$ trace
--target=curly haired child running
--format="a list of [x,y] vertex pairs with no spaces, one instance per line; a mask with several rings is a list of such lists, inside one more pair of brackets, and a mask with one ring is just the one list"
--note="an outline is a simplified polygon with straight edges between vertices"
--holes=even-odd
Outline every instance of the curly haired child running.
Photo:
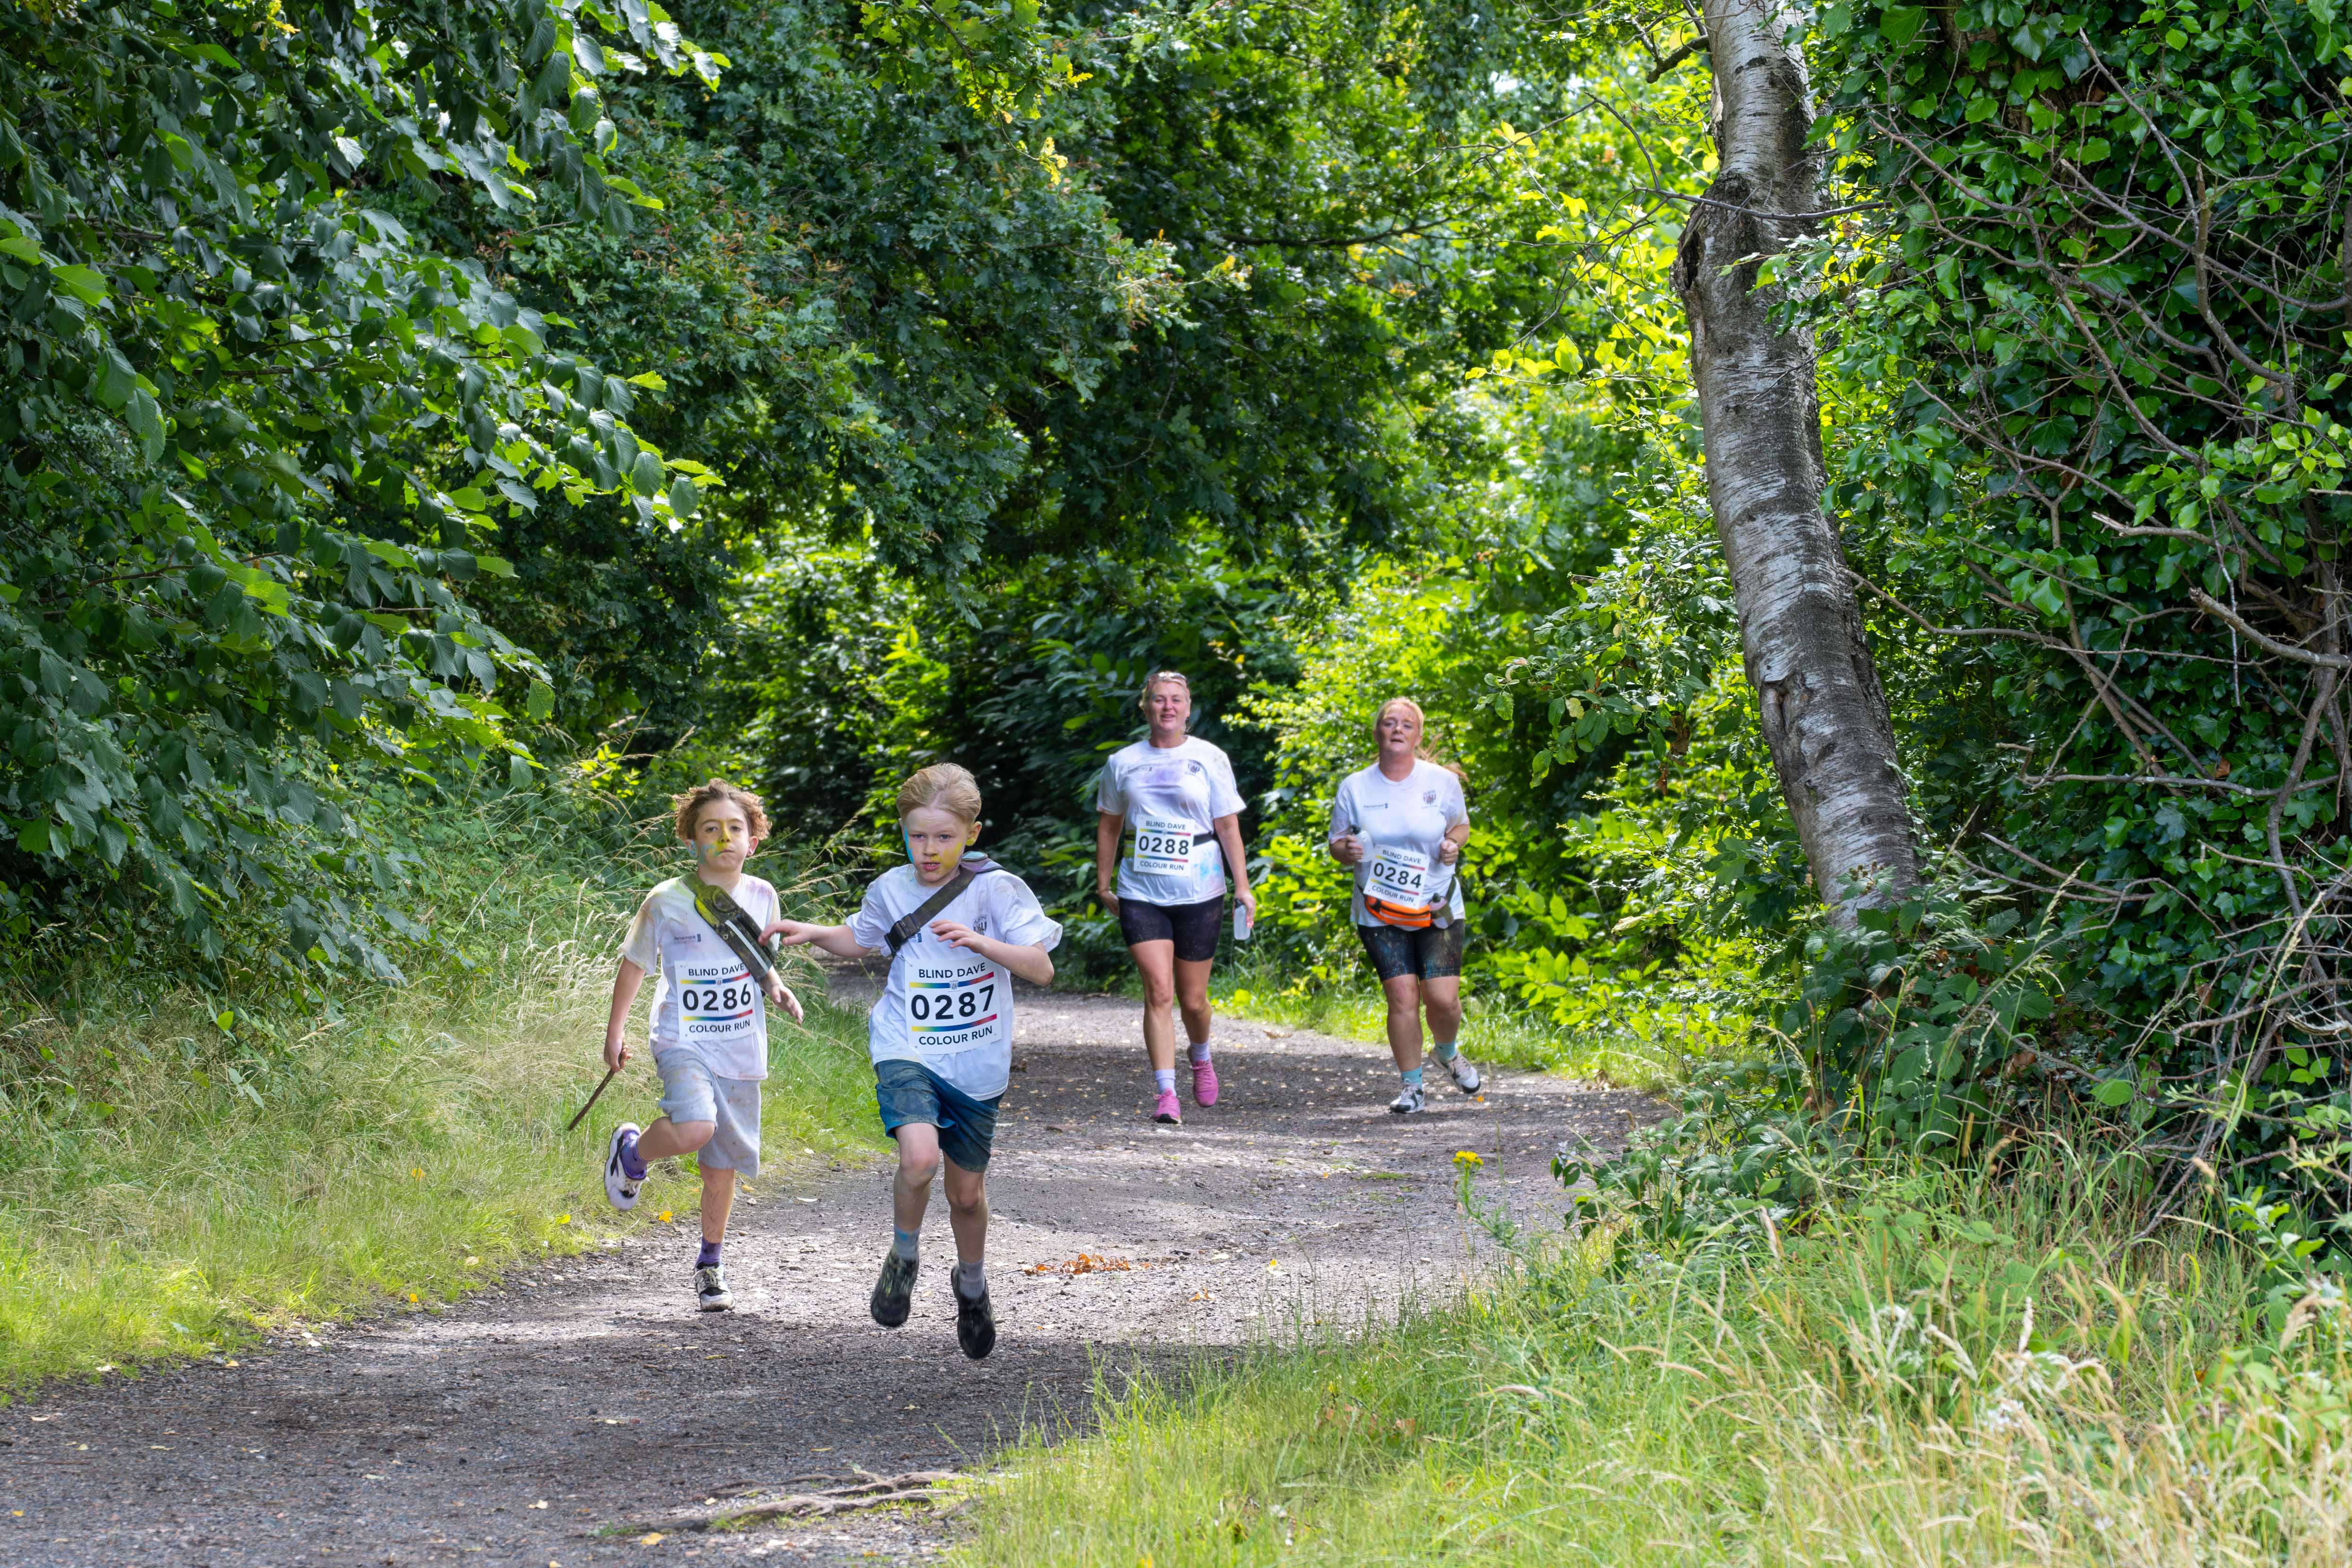
[[646,1128],[625,1121],[610,1135],[605,1170],[607,1196],[616,1208],[633,1208],[650,1162],[693,1152],[700,1172],[702,1246],[694,1269],[698,1304],[707,1312],[732,1306],[721,1254],[738,1176],[755,1178],[760,1167],[761,1082],[767,1075],[768,1042],[765,1005],[782,1005],[796,1023],[803,1016],[799,1002],[775,973],[759,935],[781,912],[774,887],[742,871],[769,829],[760,797],[715,778],[674,798],[676,834],[694,850],[694,874],[664,881],[646,897],[623,942],[603,1055],[608,1069],[617,1069],[631,1056],[625,1040],[628,1014],[646,973],[658,975],[650,1012],[650,1045],[663,1085],[662,1117]]
[[972,774],[959,765],[939,764],[919,771],[901,786],[896,803],[910,864],[887,871],[869,887],[859,912],[845,926],[778,921],[784,944],[813,943],[840,957],[887,952],[892,957],[884,991],[869,1015],[869,1040],[882,1121],[900,1149],[894,1194],[896,1235],[869,1302],[875,1321],[893,1329],[908,1321],[918,1267],[919,1240],[934,1176],[941,1168],[959,1263],[951,1277],[960,1348],[973,1360],[989,1355],[997,1336],[983,1269],[988,1209],[984,1184],[1001,1099],[1009,1082],[1013,1022],[1013,976],[1044,986],[1055,974],[1049,953],[1063,934],[1023,880],[971,849],[978,838],[982,799]]

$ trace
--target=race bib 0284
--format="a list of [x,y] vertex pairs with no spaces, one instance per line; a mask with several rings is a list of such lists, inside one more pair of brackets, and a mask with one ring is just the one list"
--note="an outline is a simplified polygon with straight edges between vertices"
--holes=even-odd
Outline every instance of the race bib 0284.
[[1366,894],[1405,908],[1418,909],[1426,905],[1430,885],[1430,856],[1421,851],[1391,845],[1376,845],[1368,864]]

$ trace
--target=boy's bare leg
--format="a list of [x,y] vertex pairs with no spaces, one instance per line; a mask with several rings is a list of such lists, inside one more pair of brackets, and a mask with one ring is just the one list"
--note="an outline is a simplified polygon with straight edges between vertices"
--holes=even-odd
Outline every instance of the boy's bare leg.
[[697,1152],[709,1141],[715,1131],[715,1123],[710,1121],[673,1122],[667,1115],[657,1119],[638,1135],[636,1148],[638,1157],[647,1163]]
[[984,1260],[985,1237],[990,1216],[984,1184],[984,1173],[966,1170],[951,1160],[946,1160],[944,1187],[960,1263],[979,1264]]
[[714,1246],[723,1242],[736,1191],[736,1172],[729,1168],[704,1168],[701,1173],[701,1229],[704,1242]]
[[[895,1130],[899,1148],[899,1161],[894,1183],[894,1221],[898,1230],[909,1233],[919,1232],[929,1203],[931,1184],[941,1165],[938,1128],[927,1123],[908,1122]],[[957,1234],[961,1239],[961,1226],[956,1226]]]

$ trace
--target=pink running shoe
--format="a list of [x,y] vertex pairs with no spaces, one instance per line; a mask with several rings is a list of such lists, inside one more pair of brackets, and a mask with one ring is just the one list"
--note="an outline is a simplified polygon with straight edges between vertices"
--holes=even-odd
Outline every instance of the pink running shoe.
[[1191,1063],[1193,1093],[1196,1104],[1202,1107],[1214,1106],[1218,1098],[1220,1083],[1212,1059]]
[[1157,1097],[1154,1113],[1155,1119],[1158,1122],[1181,1125],[1181,1116],[1176,1093],[1171,1089],[1160,1092]]

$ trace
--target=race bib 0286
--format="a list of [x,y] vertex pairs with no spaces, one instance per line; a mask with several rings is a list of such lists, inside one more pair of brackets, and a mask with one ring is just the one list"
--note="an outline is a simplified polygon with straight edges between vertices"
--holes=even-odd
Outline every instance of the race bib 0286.
[[1137,818],[1131,864],[1139,873],[1188,876],[1193,871],[1196,829],[1186,821],[1146,816]]
[[701,1046],[720,1045],[756,1037],[760,1026],[760,989],[742,963],[731,956],[724,963],[682,963],[677,968],[680,1044]]

